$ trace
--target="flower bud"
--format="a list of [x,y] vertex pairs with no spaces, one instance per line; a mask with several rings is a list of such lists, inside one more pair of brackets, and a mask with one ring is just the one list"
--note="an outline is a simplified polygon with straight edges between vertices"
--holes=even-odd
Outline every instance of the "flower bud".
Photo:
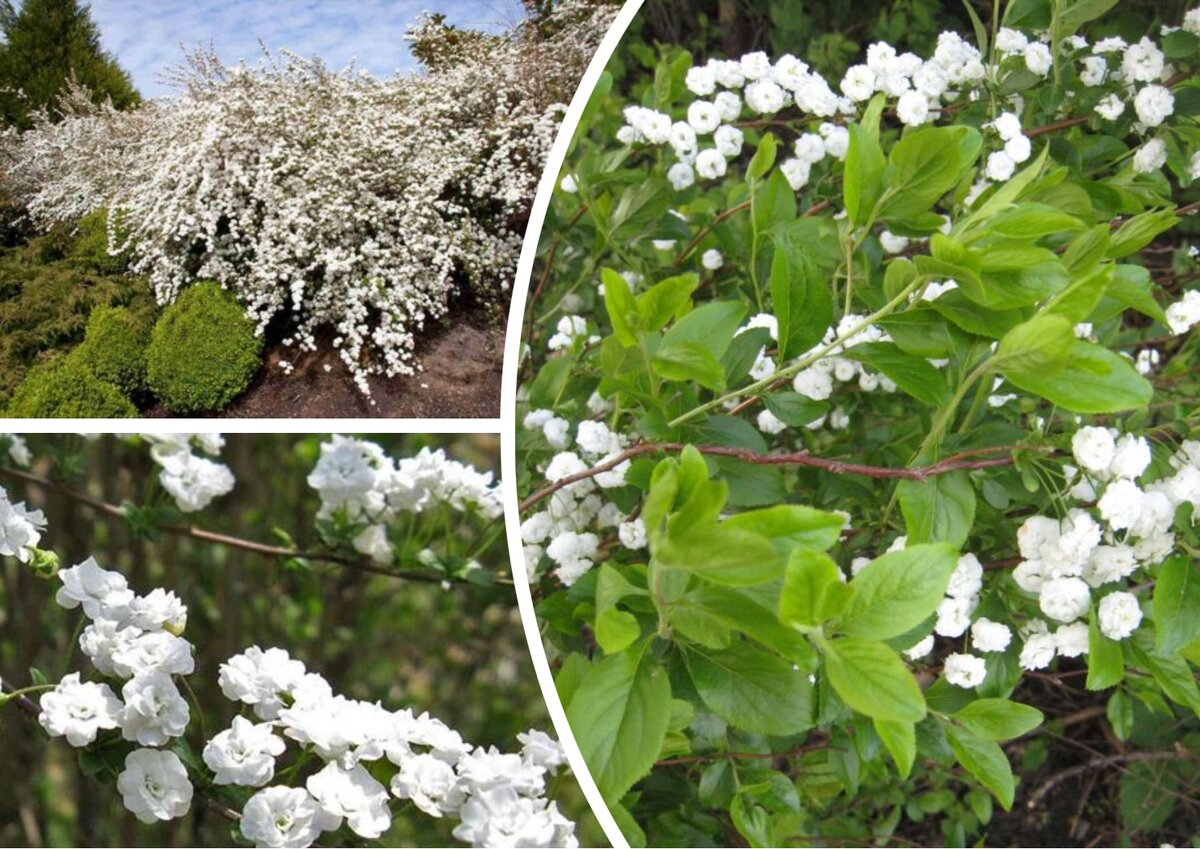
[[32,547],[30,551],[32,555],[29,564],[35,574],[39,577],[47,579],[53,578],[58,573],[60,566],[59,556],[55,552]]

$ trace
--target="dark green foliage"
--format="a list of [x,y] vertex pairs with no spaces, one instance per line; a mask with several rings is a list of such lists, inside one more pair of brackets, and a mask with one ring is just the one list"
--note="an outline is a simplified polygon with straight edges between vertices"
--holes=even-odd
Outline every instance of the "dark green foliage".
[[140,103],[140,97],[128,76],[100,46],[99,34],[87,7],[74,0],[25,0],[11,23],[4,26],[6,41],[0,48],[0,117],[6,124],[26,128],[31,125],[30,115],[40,109],[47,109],[56,117],[56,100],[72,75],[77,82],[91,91],[97,104],[109,98],[117,108],[125,108]]
[[232,295],[210,282],[203,282],[186,289],[174,304],[167,308],[153,330],[147,357],[148,386],[173,413],[213,412],[222,409],[248,386],[259,366],[262,340],[254,334],[254,325]]
[[137,416],[137,410],[116,386],[97,377],[83,360],[74,353],[40,365],[29,371],[24,381],[17,389],[5,412],[6,416],[16,418],[129,418]]
[[123,307],[102,306],[97,308],[89,317],[84,342],[70,355],[79,359],[99,378],[118,387],[128,399],[136,399],[144,393],[146,388],[146,362],[150,331],[149,323]]
[[117,274],[125,272],[128,267],[128,251],[113,256],[108,253],[107,210],[101,209],[89,214],[80,220],[76,226],[71,253],[77,264],[86,269],[105,274]]
[[0,406],[21,381],[26,371],[53,351],[65,351],[83,340],[89,317],[96,308],[103,306],[124,306],[147,322],[156,308],[149,286],[144,279],[117,275],[103,275],[81,270],[70,255],[48,263],[41,262],[42,254],[62,256],[70,252],[70,244],[48,247],[51,237],[43,237],[25,246],[0,253]]

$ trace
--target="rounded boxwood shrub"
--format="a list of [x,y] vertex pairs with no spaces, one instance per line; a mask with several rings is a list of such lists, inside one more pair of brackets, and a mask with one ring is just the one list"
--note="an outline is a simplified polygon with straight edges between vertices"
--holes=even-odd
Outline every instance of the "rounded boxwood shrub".
[[138,411],[117,386],[97,377],[82,359],[73,353],[34,367],[16,389],[6,411],[7,416],[15,418],[129,418],[138,416]]
[[212,412],[222,409],[248,386],[260,364],[262,340],[254,334],[254,325],[233,297],[210,281],[189,287],[164,312],[153,329],[147,355],[147,381],[150,389],[170,410],[180,413]]
[[118,387],[127,398],[135,399],[146,391],[146,363],[150,332],[149,323],[123,307],[100,306],[96,308],[89,317],[84,340],[73,353],[99,378]]

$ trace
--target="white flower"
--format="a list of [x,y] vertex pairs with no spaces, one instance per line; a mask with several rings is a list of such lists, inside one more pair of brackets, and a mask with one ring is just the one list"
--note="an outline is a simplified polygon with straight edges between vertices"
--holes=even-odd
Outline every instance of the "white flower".
[[178,635],[186,628],[187,606],[172,592],[157,587],[145,596],[137,596],[129,604],[129,624],[140,629],[147,630],[165,629]]
[[147,672],[135,676],[124,685],[122,692],[124,708],[120,716],[120,723],[124,739],[138,743],[143,746],[160,746],[165,744],[173,737],[183,736],[191,715],[188,704],[180,694],[170,676],[160,672]]
[[129,589],[125,577],[117,572],[102,569],[92,557],[73,567],[60,570],[57,575],[64,585],[57,591],[56,602],[68,610],[82,605],[85,615],[91,619],[106,618],[121,621],[127,616],[129,606],[135,594]]
[[1123,478],[1136,478],[1142,474],[1148,466],[1151,460],[1151,454],[1149,444],[1145,437],[1138,437],[1128,434],[1123,436],[1116,442],[1114,455],[1110,467],[1110,472],[1114,477]]
[[520,795],[510,786],[503,785],[473,794],[466,802],[459,813],[460,823],[452,832],[456,838],[477,847],[519,846],[534,849],[541,847],[558,847],[573,849],[579,845],[573,834],[574,826],[559,813],[556,805],[543,799],[531,799]]
[[1048,46],[1039,42],[1027,44],[1023,52],[1025,63],[1028,70],[1035,74],[1043,76],[1049,72],[1053,63],[1052,55]]
[[986,677],[986,665],[984,659],[973,655],[960,653],[952,653],[946,657],[943,672],[945,678],[950,684],[963,688],[973,688],[981,685]]
[[796,392],[813,400],[824,400],[829,398],[833,390],[832,376],[812,366],[797,373],[793,380],[793,387]]
[[895,235],[885,229],[879,235],[880,244],[885,252],[889,254],[894,254],[899,253],[905,250],[909,243],[909,239],[905,237]]
[[1150,173],[1161,169],[1166,163],[1167,155],[1165,142],[1160,138],[1155,138],[1148,141],[1136,150],[1132,160],[1132,168],[1137,173]]
[[937,635],[947,637],[958,637],[965,633],[970,625],[970,615],[974,608],[974,599],[947,597],[940,602],[937,609],[937,616],[934,631]]
[[715,74],[711,68],[706,66],[695,66],[689,69],[685,77],[685,84],[689,91],[698,96],[703,97],[710,96],[716,89],[716,79]]
[[37,720],[51,737],[65,737],[72,746],[83,747],[93,742],[101,729],[113,729],[118,727],[122,705],[108,685],[91,682],[81,682],[79,673],[71,673],[63,678],[53,690],[43,694],[39,701],[41,709]]
[[850,67],[846,72],[840,84],[842,92],[853,101],[866,101],[875,93],[877,80],[875,71],[866,65],[856,65]]
[[721,252],[715,248],[706,250],[701,257],[701,263],[703,268],[710,271],[718,270],[724,263],[724,259]]
[[753,111],[759,114],[769,115],[778,112],[786,103],[786,94],[783,88],[769,80],[756,80],[746,86],[743,93],[746,105]]
[[1169,328],[1173,334],[1178,335],[1187,331],[1200,322],[1200,290],[1188,290],[1179,301],[1170,305],[1166,310],[1166,316]]
[[784,176],[793,191],[798,191],[808,183],[811,171],[811,163],[797,158],[789,158],[780,165],[780,171]]
[[918,660],[928,655],[932,650],[935,643],[935,637],[931,633],[908,649],[904,651],[904,655],[910,660]]
[[1134,98],[1134,107],[1140,122],[1148,127],[1155,127],[1159,125],[1174,112],[1174,97],[1170,90],[1160,85],[1148,85],[1140,90]]
[[1182,29],[1200,36],[1200,5],[1186,12],[1182,22]]
[[258,646],[252,646],[244,652],[231,658],[220,666],[218,680],[224,695],[231,700],[253,705],[256,714],[262,719],[274,719],[283,705],[281,695],[287,693],[302,680],[306,671],[303,662],[291,659],[287,652],[278,648],[271,648],[264,652]]
[[33,555],[32,550],[40,540],[40,532],[46,528],[45,518],[40,510],[27,511],[23,502],[11,503],[4,489],[0,487],[0,556],[13,556],[23,563],[29,563]]
[[1084,579],[1093,587],[1098,587],[1127,577],[1137,570],[1138,564],[1133,550],[1128,544],[1100,545],[1092,553],[1083,574]]
[[1046,668],[1055,657],[1057,649],[1056,641],[1053,635],[1046,633],[1035,633],[1027,636],[1019,658],[1019,665],[1026,670],[1036,670]]
[[1099,629],[1107,637],[1114,640],[1122,640],[1132,635],[1142,620],[1143,616],[1136,597],[1131,593],[1121,591],[1110,594],[1101,599],[1098,607]]
[[996,130],[1002,140],[1007,141],[1022,135],[1022,126],[1019,118],[1014,112],[1004,112],[997,117],[992,123],[992,127]]
[[1145,494],[1131,479],[1123,478],[1109,484],[1098,502],[1097,506],[1102,516],[1114,530],[1130,529],[1138,522],[1142,515],[1145,503]]
[[688,112],[688,123],[698,136],[710,134],[721,124],[722,116],[716,104],[711,102],[698,100],[689,105]]
[[648,542],[647,533],[644,521],[640,517],[630,521],[622,522],[618,529],[618,535],[622,545],[629,549],[634,550],[645,548]]
[[259,847],[306,847],[311,845],[323,831],[334,830],[341,824],[338,818],[326,812],[305,789],[280,786],[260,790],[248,800],[242,812],[240,827],[242,835]]
[[159,478],[164,489],[171,495],[182,512],[194,512],[205,508],[217,497],[231,492],[235,484],[235,478],[229,468],[219,463],[190,454],[172,454],[160,460],[162,467]]
[[1107,76],[1108,68],[1106,59],[1101,56],[1090,56],[1083,59],[1083,69],[1080,73],[1080,80],[1085,86],[1092,87],[1102,84]]
[[1090,603],[1090,589],[1084,581],[1076,577],[1062,577],[1045,581],[1042,586],[1039,601],[1040,608],[1046,616],[1059,622],[1070,623],[1086,614]]
[[727,159],[731,159],[740,155],[744,144],[744,133],[738,127],[723,125],[713,133],[713,140],[717,150]]
[[1158,48],[1148,37],[1144,37],[1137,43],[1129,46],[1125,51],[1121,65],[1122,73],[1127,81],[1148,82],[1155,82],[1160,78],[1164,70],[1165,60],[1164,54]]
[[1011,54],[1023,52],[1029,43],[1028,38],[1020,31],[1005,27],[1001,27],[997,33],[995,43],[995,47],[999,52]]
[[825,141],[826,152],[838,160],[843,160],[847,154],[849,142],[849,130],[845,127],[827,122],[820,125],[819,130]]
[[188,813],[193,795],[193,788],[184,765],[174,752],[140,749],[129,753],[125,759],[125,769],[117,776],[117,787],[122,796],[123,805],[141,821],[148,824],[175,819]]
[[187,675],[194,671],[194,661],[191,644],[186,640],[164,631],[142,633],[131,639],[120,642],[113,650],[110,661],[113,668],[118,676],[125,677],[155,671],[170,675],[180,674]]
[[1089,633],[1088,625],[1081,621],[1070,624],[1060,626],[1053,634],[1054,643],[1058,654],[1067,658],[1077,657],[1088,652],[1089,646]]
[[787,425],[779,419],[769,410],[761,410],[756,417],[756,423],[759,430],[765,433],[774,435],[781,433],[786,429]]
[[953,598],[964,599],[971,599],[978,595],[982,587],[983,568],[977,557],[970,552],[961,556],[958,560],[955,568],[951,575],[945,594]]
[[757,80],[769,75],[772,70],[772,64],[766,53],[761,51],[755,51],[742,56],[739,62],[741,73],[745,80]]
[[391,826],[391,820],[386,789],[359,764],[347,771],[335,763],[331,763],[305,781],[308,791],[327,813],[337,817],[339,826],[343,817],[351,830],[360,837],[368,839],[377,839]]
[[714,149],[706,149],[698,154],[695,165],[696,172],[701,178],[709,180],[720,178],[726,174],[727,164],[725,157],[718,151]]
[[466,796],[453,767],[444,760],[431,754],[420,754],[402,759],[399,772],[391,779],[391,791],[398,799],[411,799],[418,809],[431,816],[441,818],[444,814],[458,810]]
[[1114,93],[1109,93],[1102,98],[1096,105],[1095,110],[1100,116],[1110,121],[1114,121],[1123,114],[1125,107],[1125,103]]
[[1075,459],[1083,469],[1093,474],[1107,475],[1115,453],[1115,441],[1112,431],[1103,427],[1085,426],[1076,431],[1072,438],[1072,452]]
[[1015,161],[1004,151],[996,151],[989,154],[986,164],[985,172],[988,179],[1000,182],[1010,179],[1015,171]]
[[394,558],[394,551],[388,537],[387,526],[382,524],[369,525],[352,538],[352,544],[356,551],[369,557],[378,564],[391,564]]
[[97,670],[104,675],[119,677],[128,677],[130,670],[119,671],[114,664],[113,655],[126,648],[137,638],[143,634],[142,630],[114,620],[99,618],[88,625],[80,635],[79,644],[81,649],[92,661]]
[[1011,630],[1002,623],[993,621],[985,617],[981,617],[972,625],[971,632],[973,644],[977,650],[985,652],[995,652],[1004,651],[1008,646],[1012,637]]
[[[31,464],[33,457],[26,441],[20,434],[0,434],[0,439],[7,440],[9,458],[18,466],[27,467]],[[0,489],[0,498],[5,498],[2,487]]]
[[575,194],[578,190],[578,186],[574,176],[570,174],[566,174],[561,178],[559,185],[562,191],[569,194]]
[[553,539],[546,548],[546,555],[558,564],[555,574],[565,586],[570,586],[581,576],[593,566],[600,540],[594,533],[585,533],[565,532]]
[[[732,92],[724,91],[717,94],[713,101],[718,113],[718,120],[728,122],[736,121],[740,117],[742,110],[742,99]],[[689,123],[695,123],[691,121],[691,113],[689,108]]]
[[929,102],[927,96],[915,91],[907,91],[899,97],[896,107],[896,115],[905,126],[918,126],[924,124],[929,119]]
[[202,754],[204,762],[214,773],[213,783],[260,787],[270,782],[274,775],[275,759],[285,751],[286,742],[274,733],[274,726],[270,723],[256,724],[241,716],[235,716],[230,728],[222,731],[206,744]]
[[522,794],[530,796],[542,794],[545,786],[545,767],[536,763],[524,761],[520,755],[513,753],[503,753],[492,747],[485,749],[480,747],[461,758],[457,765],[457,772],[464,787],[472,793],[501,786],[512,787]]
[[552,774],[567,763],[566,753],[560,742],[544,732],[537,729],[531,729],[526,732],[517,734],[517,739],[523,744],[522,753],[523,760]]
[[1200,180],[1200,150],[1193,153],[1189,166],[1188,175],[1193,180]]
[[695,173],[691,165],[683,162],[676,162],[668,169],[667,178],[676,191],[682,191],[692,186],[695,182]]
[[1016,135],[1007,141],[1004,148],[1004,152],[1016,163],[1022,163],[1028,160],[1032,152],[1032,146],[1028,137],[1024,135]]

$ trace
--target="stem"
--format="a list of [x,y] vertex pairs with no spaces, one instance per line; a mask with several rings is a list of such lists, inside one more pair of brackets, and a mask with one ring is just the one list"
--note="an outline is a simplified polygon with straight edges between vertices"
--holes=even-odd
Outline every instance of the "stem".
[[755,382],[739,390],[727,393],[692,409],[670,421],[668,427],[676,427],[728,402],[746,395],[759,395],[777,381],[794,375],[842,345],[845,339],[852,337],[881,318],[887,316],[924,282],[925,278],[919,277],[879,310],[869,315],[846,332],[845,336],[838,338],[785,367],[780,369],[770,376]]
[[205,718],[197,697],[185,675],[174,676],[179,680],[187,694],[195,712],[199,723],[202,738],[206,741],[209,739],[207,731]]

